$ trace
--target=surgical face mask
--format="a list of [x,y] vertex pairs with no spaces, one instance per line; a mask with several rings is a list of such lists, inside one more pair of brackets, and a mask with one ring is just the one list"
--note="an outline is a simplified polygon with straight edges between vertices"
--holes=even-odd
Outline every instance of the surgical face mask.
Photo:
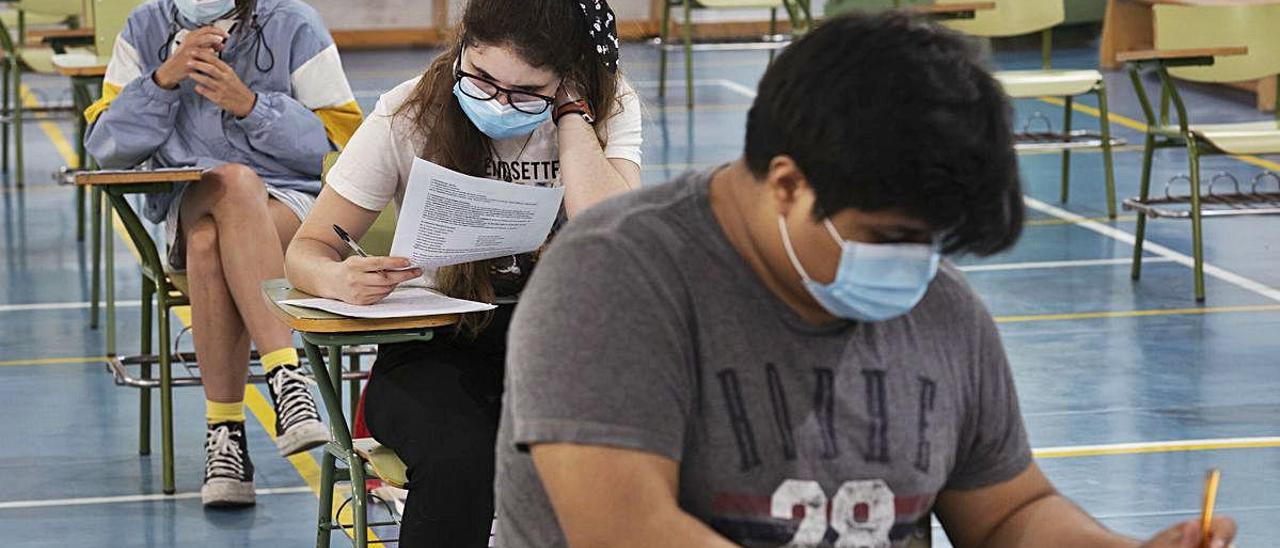
[[829,284],[822,284],[812,279],[800,263],[794,251],[784,219],[779,215],[779,227],[787,254],[793,266],[800,275],[807,290],[818,303],[832,315],[845,319],[866,322],[878,322],[906,314],[919,303],[936,274],[941,256],[937,244],[870,244],[842,239],[829,220],[823,220],[827,230],[842,248],[835,278]]
[[539,114],[530,114],[520,111],[509,105],[503,105],[496,99],[482,100],[469,96],[462,88],[467,85],[468,91],[476,95],[485,95],[479,90],[474,88],[467,78],[462,78],[454,85],[453,92],[470,121],[483,133],[493,139],[498,140],[529,135],[538,127],[550,119],[550,108]]
[[235,0],[175,0],[175,5],[180,14],[189,22],[201,26],[209,24],[230,12],[235,8]]

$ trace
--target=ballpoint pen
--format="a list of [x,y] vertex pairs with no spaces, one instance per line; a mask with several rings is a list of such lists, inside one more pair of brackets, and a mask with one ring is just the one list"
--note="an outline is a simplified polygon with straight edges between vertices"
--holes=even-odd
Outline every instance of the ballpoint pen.
[[345,230],[335,223],[333,229],[340,239],[355,253],[362,257],[370,257],[350,236]]

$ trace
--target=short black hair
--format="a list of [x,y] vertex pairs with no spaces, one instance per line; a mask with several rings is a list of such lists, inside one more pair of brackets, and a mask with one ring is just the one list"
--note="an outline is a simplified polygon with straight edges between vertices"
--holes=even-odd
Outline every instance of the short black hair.
[[1024,215],[1021,186],[1014,152],[1009,101],[985,66],[984,57],[971,40],[930,22],[892,10],[874,15],[855,13],[832,18],[789,46],[766,71],[748,116],[745,159],[754,175],[763,178],[773,157],[784,155],[794,159],[816,192],[815,218],[823,218],[848,208],[866,211],[900,210],[938,230],[946,253],[993,254],[1013,246],[1021,232]]

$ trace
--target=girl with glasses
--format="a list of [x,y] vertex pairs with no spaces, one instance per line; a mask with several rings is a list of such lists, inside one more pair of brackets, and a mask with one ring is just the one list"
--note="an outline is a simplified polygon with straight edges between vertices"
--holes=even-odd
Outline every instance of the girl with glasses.
[[458,40],[432,62],[423,75],[403,83],[381,97],[373,113],[357,131],[332,170],[315,208],[290,245],[286,261],[291,283],[312,294],[359,304],[378,302],[399,284],[419,278],[450,296],[500,304],[496,311],[465,316],[454,334],[440,333],[432,342],[382,345],[366,394],[365,419],[376,440],[393,449],[408,466],[409,490],[400,537],[403,546],[486,546],[493,516],[494,446],[500,408],[507,329],[513,308],[538,258],[534,253],[423,271],[396,271],[410,264],[404,257],[353,257],[331,227],[337,223],[358,240],[389,202],[401,203],[415,156],[463,173],[527,185],[564,186],[563,222],[603,200],[639,186],[641,133],[640,100],[619,74],[615,15],[604,0],[471,0],[465,8]]

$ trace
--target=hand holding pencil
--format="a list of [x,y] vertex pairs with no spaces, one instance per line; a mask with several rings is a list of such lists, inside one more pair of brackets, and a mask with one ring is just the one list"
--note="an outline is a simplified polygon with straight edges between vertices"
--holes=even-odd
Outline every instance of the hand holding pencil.
[[1236,523],[1231,518],[1223,516],[1214,516],[1220,473],[1218,469],[1212,469],[1206,476],[1201,516],[1196,520],[1189,520],[1174,526],[1160,533],[1142,546],[1152,548],[1174,547],[1183,548],[1231,548],[1236,532]]

